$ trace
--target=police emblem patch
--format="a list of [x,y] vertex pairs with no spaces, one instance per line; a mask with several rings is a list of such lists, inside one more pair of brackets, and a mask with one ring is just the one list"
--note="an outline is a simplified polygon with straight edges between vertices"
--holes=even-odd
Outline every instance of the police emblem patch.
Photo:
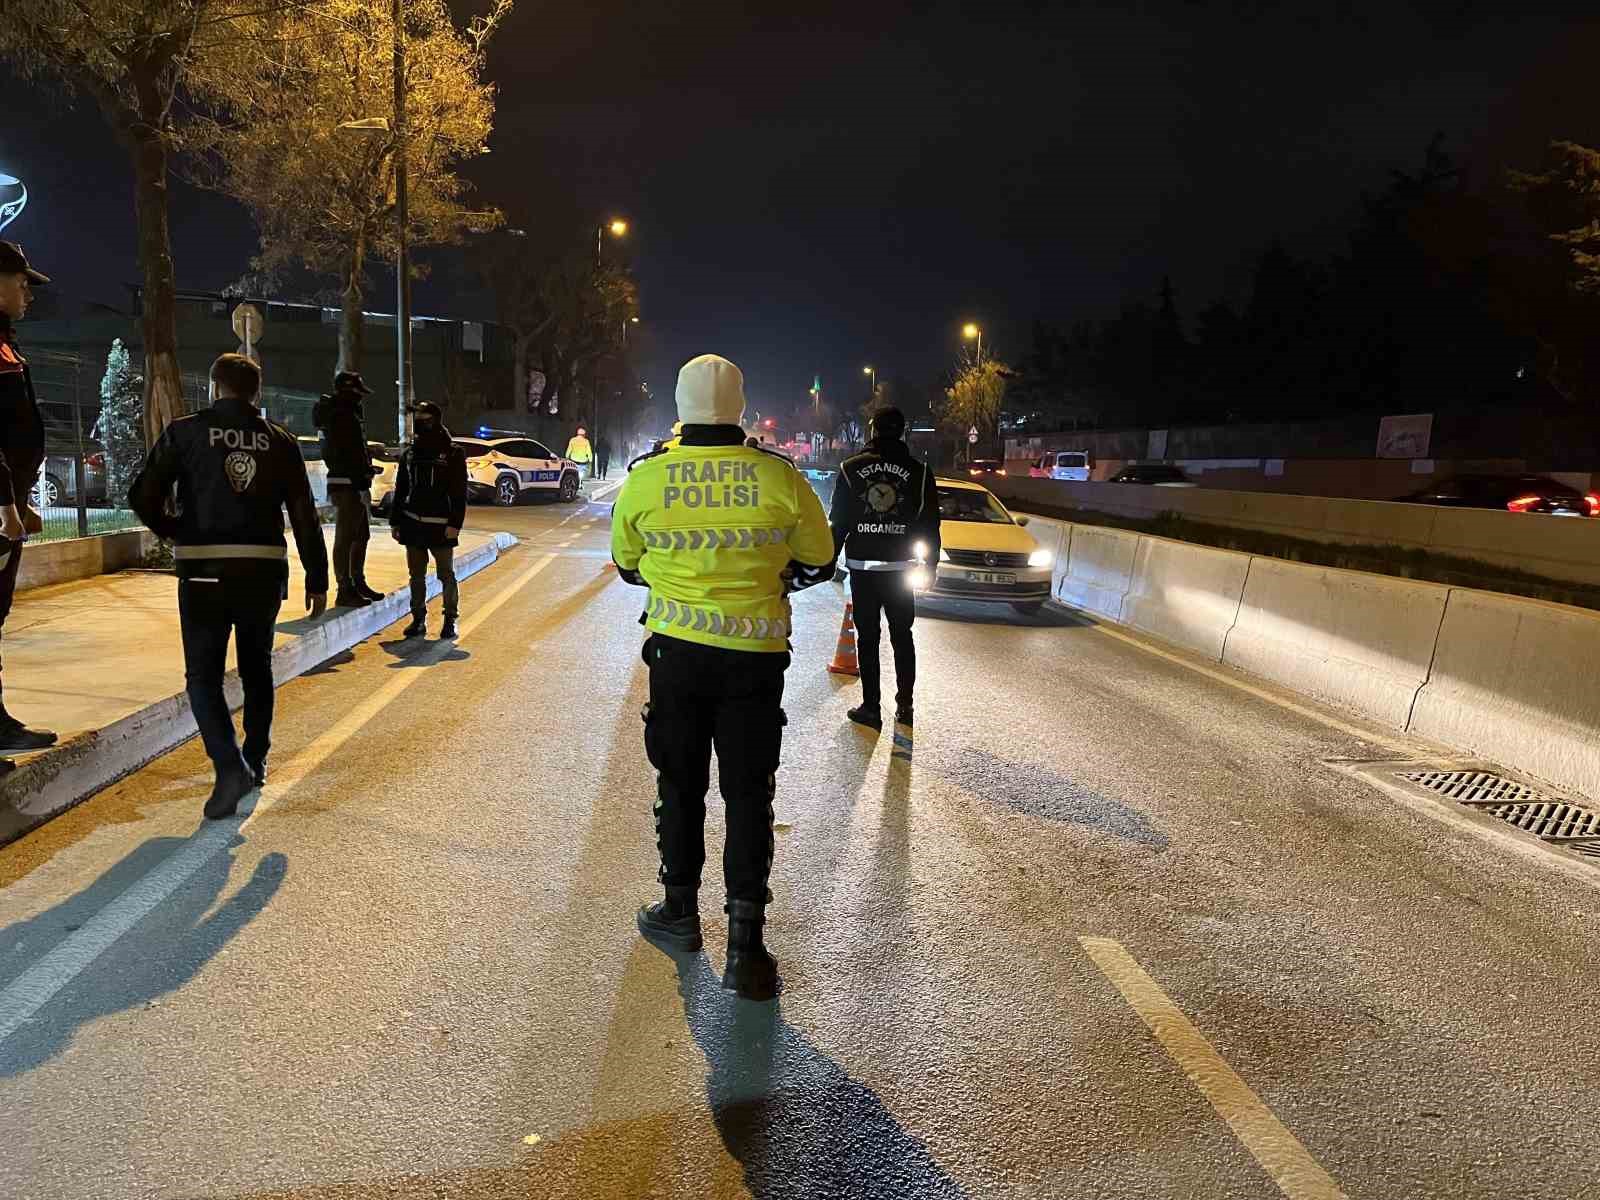
[[886,482],[878,482],[873,484],[868,488],[865,498],[868,505],[874,512],[885,513],[895,508],[899,501],[899,495],[897,489],[892,485]]
[[257,472],[257,463],[254,456],[244,451],[234,451],[226,456],[224,463],[225,472],[229,482],[236,494],[242,494],[251,487]]

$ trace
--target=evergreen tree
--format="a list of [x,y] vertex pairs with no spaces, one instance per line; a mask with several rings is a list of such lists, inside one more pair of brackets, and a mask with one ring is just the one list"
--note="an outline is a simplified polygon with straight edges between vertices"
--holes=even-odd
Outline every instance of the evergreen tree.
[[101,385],[101,412],[93,433],[104,445],[107,465],[107,494],[116,507],[127,507],[128,490],[143,463],[145,451],[143,431],[143,377],[133,369],[129,353],[120,338],[113,341]]

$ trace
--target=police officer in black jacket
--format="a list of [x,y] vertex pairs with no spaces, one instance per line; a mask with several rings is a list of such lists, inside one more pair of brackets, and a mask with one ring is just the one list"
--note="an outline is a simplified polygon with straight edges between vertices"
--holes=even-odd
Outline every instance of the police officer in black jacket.
[[912,725],[916,661],[912,630],[915,609],[911,573],[923,563],[936,570],[940,548],[940,515],[934,472],[913,456],[903,440],[907,422],[899,409],[885,408],[872,415],[870,440],[864,452],[843,462],[834,492],[830,517],[837,551],[846,554],[857,634],[863,703],[847,713],[851,721],[877,730],[882,728],[879,650],[882,617],[887,616],[895,663],[897,691],[896,721]]
[[363,402],[370,390],[358,372],[342,370],[335,375],[333,395],[322,396],[314,411],[314,422],[319,430],[330,502],[335,508],[335,534],[333,546],[333,574],[337,587],[335,606],[360,608],[384,597],[366,583],[364,572],[370,533],[370,483],[377,473],[372,464],[364,426]]
[[[260,370],[249,358],[233,353],[221,355],[211,367],[212,407],[172,422],[158,439],[130,490],[129,503],[149,529],[173,543],[179,583],[179,604],[188,694],[204,745],[216,771],[216,784],[203,810],[209,819],[232,816],[241,797],[264,783],[274,699],[271,659],[275,621],[287,592],[288,568],[283,512],[287,506],[305,576],[307,610],[314,619],[324,611],[328,584],[327,553],[304,462],[293,434],[264,418],[256,404],[261,382]],[[223,677],[230,632],[236,639],[236,658],[244,695],[242,756],[224,694]]]
[[[23,317],[32,300],[31,287],[50,280],[31,266],[18,245],[0,240],[0,626],[6,620],[11,608],[25,537],[42,529],[41,519],[29,502],[44,460],[44,427],[26,360],[16,346],[13,323]],[[55,733],[27,728],[6,710],[0,694],[0,753],[43,749],[55,743]]]
[[456,638],[459,610],[459,590],[454,568],[454,552],[465,519],[468,487],[468,474],[465,453],[444,425],[441,407],[429,401],[412,406],[414,435],[399,461],[390,524],[393,538],[407,549],[412,620],[402,633],[405,638],[426,636],[426,579],[430,554],[441,584],[443,607],[442,641]]

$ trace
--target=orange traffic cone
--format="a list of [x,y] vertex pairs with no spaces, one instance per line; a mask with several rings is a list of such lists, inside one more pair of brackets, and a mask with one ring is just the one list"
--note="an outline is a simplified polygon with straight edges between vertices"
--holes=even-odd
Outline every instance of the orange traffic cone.
[[827,668],[830,673],[853,676],[860,676],[855,629],[853,621],[853,603],[847,600],[834,660]]

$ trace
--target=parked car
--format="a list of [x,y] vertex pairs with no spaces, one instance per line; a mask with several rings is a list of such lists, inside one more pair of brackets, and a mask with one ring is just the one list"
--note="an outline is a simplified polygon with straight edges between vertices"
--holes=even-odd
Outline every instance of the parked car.
[[1088,451],[1051,451],[1044,454],[1030,466],[1029,477],[1074,481],[1087,481],[1090,477],[1091,463]]
[[386,447],[382,443],[368,441],[369,454],[377,474],[373,477],[370,488],[371,506],[374,514],[386,516],[392,506],[397,476],[399,458],[405,447]]
[[1163,487],[1192,488],[1198,486],[1177,467],[1164,464],[1137,464],[1126,466],[1112,477],[1108,482]]
[[[35,493],[35,501],[40,510],[64,506],[75,506],[77,501],[75,464],[76,452],[55,450],[47,447],[46,456]],[[107,482],[104,453],[99,446],[85,441],[85,499],[87,504],[101,504],[107,498]]]
[[801,472],[818,496],[825,508],[831,505],[833,492],[839,473],[835,470],[811,467],[802,467]]
[[577,463],[554,453],[542,444],[527,437],[455,438],[467,456],[469,500],[488,501],[504,506],[512,505],[529,493],[568,503],[575,501],[580,494],[581,476]]
[[1418,491],[1399,498],[1404,502],[1450,507],[1489,509],[1503,509],[1513,512],[1575,517],[1600,517],[1600,493],[1592,491],[1586,494],[1577,489],[1547,477],[1534,475],[1502,476],[1487,474],[1462,474],[1439,480]]
[[1050,595],[1053,552],[1042,547],[1024,527],[1029,518],[1013,516],[987,488],[967,481],[940,478],[937,482],[942,546],[938,563],[920,580],[926,584],[919,596],[985,602],[1004,602],[1024,613],[1038,612]]
[[987,476],[1005,476],[1007,472],[1003,461],[996,459],[971,459],[967,464],[967,472],[970,477],[979,478]]
[[327,472],[323,457],[320,439],[315,436],[299,435],[296,440],[306,467],[314,499],[319,505],[328,503],[327,482]]

